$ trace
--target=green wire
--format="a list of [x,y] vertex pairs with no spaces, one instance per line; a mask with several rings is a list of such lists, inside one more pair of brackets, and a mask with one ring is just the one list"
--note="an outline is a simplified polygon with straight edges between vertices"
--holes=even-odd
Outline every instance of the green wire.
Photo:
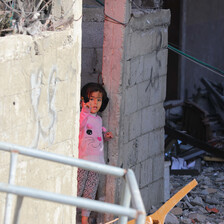
[[[10,18],[10,26],[12,26],[12,22],[14,14],[14,11],[12,11],[12,16]],[[12,3],[12,7],[14,10],[14,0]]]
[[202,65],[202,66],[207,68],[212,71],[220,75],[220,74],[223,75],[224,75],[224,71],[221,70],[202,61],[201,61],[198,59],[187,54],[168,44],[168,49],[169,49],[181,55],[182,55],[187,58],[197,63],[198,64]]
[[100,5],[104,6],[104,5],[101,1],[97,0],[94,0],[100,4]]

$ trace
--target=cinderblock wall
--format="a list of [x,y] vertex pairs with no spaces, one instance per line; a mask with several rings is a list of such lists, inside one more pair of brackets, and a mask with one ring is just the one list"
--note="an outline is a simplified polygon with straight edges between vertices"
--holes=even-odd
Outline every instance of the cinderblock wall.
[[[81,82],[82,86],[89,82],[98,82],[98,80],[102,83],[102,75],[101,77],[102,69],[102,63],[103,45],[103,41],[104,19],[104,14],[103,12],[104,8],[98,4],[94,7],[90,5],[89,8],[84,5],[83,10],[82,33],[83,31],[82,40],[82,69],[81,73],[82,77]],[[94,1],[91,2],[94,3]]]
[[151,206],[163,201],[164,183],[164,133],[165,117],[163,103],[165,99],[166,91],[167,52],[168,36],[168,26],[170,19],[170,14],[169,10],[157,10],[144,14],[138,11],[134,11],[126,33],[126,46],[125,63],[123,82],[122,103],[124,106],[121,112],[121,137],[119,157],[119,165],[125,168],[132,168],[135,172],[144,202],[147,212]]
[[[40,150],[47,151],[77,158],[78,150],[79,112],[81,59],[81,19],[75,21],[72,27],[60,32],[45,32],[38,36],[14,35],[4,37],[0,37],[0,141],[12,143],[32,148],[32,150]],[[14,184],[56,193],[74,196],[76,195],[76,168],[71,167],[18,155],[18,161],[16,169],[16,176]],[[20,215],[20,223],[30,223],[35,224],[46,223],[75,223],[75,208],[50,202],[24,198]],[[10,154],[5,152],[0,151],[0,182],[7,183],[10,163]],[[0,193],[0,223],[3,223],[4,218],[6,195],[5,193]],[[71,1],[66,4],[74,6],[74,18],[81,18],[82,8],[81,1],[77,1],[73,5]],[[15,204],[15,196],[12,197],[12,212]],[[12,222],[13,213],[10,218]]]
[[[165,117],[163,103],[165,98],[166,90],[167,57],[168,31],[168,26],[170,22],[170,14],[169,10],[150,10],[143,12],[135,10],[132,17],[125,28],[124,39],[124,49],[116,49],[118,40],[115,29],[120,25],[116,24],[114,30],[109,28],[106,30],[108,39],[104,41],[104,65],[103,80],[109,95],[110,101],[108,108],[103,112],[103,118],[105,126],[114,133],[115,138],[108,143],[106,161],[111,165],[115,165],[127,169],[129,168],[134,169],[147,212],[152,205],[156,205],[164,200],[164,131]],[[94,81],[97,82],[101,70],[94,73],[94,69],[102,59],[100,54],[92,54],[91,52],[98,52],[102,49],[100,45],[102,36],[103,29],[102,24],[103,10],[101,6],[97,6],[84,9],[83,40],[82,82]],[[116,187],[113,187],[115,180],[111,177],[107,177],[105,182],[106,186],[106,191],[102,185],[100,197],[105,193],[106,201],[114,202],[114,195],[111,191],[117,191],[115,201],[120,201],[120,195],[121,185],[119,180]],[[113,62],[115,55],[118,57],[118,51],[123,51],[123,57],[121,63],[122,70],[120,75],[119,65]]]

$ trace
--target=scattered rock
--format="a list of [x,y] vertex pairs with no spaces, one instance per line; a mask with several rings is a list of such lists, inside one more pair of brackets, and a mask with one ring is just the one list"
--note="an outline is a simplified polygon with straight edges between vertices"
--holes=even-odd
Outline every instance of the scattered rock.
[[168,213],[165,219],[165,224],[179,224],[180,223],[175,215],[171,213]]
[[198,205],[202,207],[204,207],[204,204],[201,197],[197,196],[190,202],[192,205]]
[[199,224],[224,224],[224,168],[223,163],[213,162],[204,162],[202,166],[202,171],[198,176],[170,175],[170,191],[171,197],[176,193],[184,186],[195,178],[199,184],[187,194],[169,214],[172,214],[172,219],[175,215],[180,224]]
[[176,207],[172,209],[171,212],[172,214],[177,215],[182,215],[183,214],[183,210],[179,207]]
[[207,216],[196,213],[190,213],[189,216],[189,218],[195,220],[197,222],[202,223],[206,221],[206,217]]
[[207,206],[205,207],[208,212],[211,213],[218,213],[220,211],[218,209],[214,208],[210,208]]

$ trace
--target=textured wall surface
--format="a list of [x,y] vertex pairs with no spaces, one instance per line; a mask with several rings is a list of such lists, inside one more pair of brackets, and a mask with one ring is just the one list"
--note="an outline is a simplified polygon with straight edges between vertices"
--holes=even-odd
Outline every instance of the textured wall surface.
[[[223,27],[224,17],[223,11],[224,5],[224,1],[220,0],[215,0],[209,5],[210,1],[204,0],[194,1],[190,0],[182,3],[184,14],[181,22],[182,32],[181,36],[180,45],[182,47],[182,51],[194,57],[198,60],[216,68],[222,71],[224,70],[223,58],[224,58],[223,44],[224,26]],[[181,80],[181,84],[179,88],[181,99],[187,98],[197,94],[200,88],[206,88],[201,81],[201,78],[205,78],[212,81],[223,85],[223,76],[210,71],[209,69],[205,69],[204,67],[185,59],[181,57],[181,61],[180,67],[181,71],[179,75],[179,80]],[[196,13],[196,9],[200,9],[200,13]]]
[[[102,71],[102,65],[103,43],[104,21],[104,16],[103,12],[104,8],[102,6],[98,5],[95,7],[90,7],[91,5],[90,4],[89,8],[85,7],[83,8],[83,12],[82,33],[83,31],[82,40],[82,77],[81,82],[82,86],[87,83],[89,82],[93,82],[102,81],[101,75]],[[94,2],[93,0],[92,3]]]
[[[137,11],[133,11],[133,15],[126,26],[123,26],[123,38],[124,44],[117,50],[120,35],[117,27],[122,24],[116,24],[112,31],[106,25],[104,29],[106,38],[111,40],[113,44],[104,43],[103,74],[104,82],[109,92],[111,100],[109,108],[105,116],[106,121],[115,134],[115,141],[109,143],[108,152],[108,160],[110,164],[125,168],[129,168],[134,169],[147,212],[152,205],[156,205],[164,200],[164,130],[165,118],[163,102],[165,98],[166,90],[167,55],[168,33],[168,27],[170,19],[170,14],[169,10],[158,10],[145,13]],[[112,197],[113,179],[107,178],[106,198]],[[120,199],[120,184],[118,180],[116,201]],[[120,62],[121,66],[117,60],[121,54],[123,58]],[[110,68],[112,75],[106,76]],[[112,59],[107,55],[112,54]],[[104,66],[110,67],[104,69]]]
[[127,38],[127,51],[125,55],[125,66],[123,92],[124,96],[123,99],[124,109],[121,113],[121,119],[122,123],[121,130],[121,142],[120,159],[119,163],[125,167],[131,168],[135,171],[146,210],[149,211],[150,207],[163,201],[164,185],[164,133],[165,117],[163,105],[166,94],[167,51],[168,37],[168,26],[170,19],[170,14],[169,10],[156,10],[147,14],[143,14],[135,11],[128,27]]
[[[22,35],[13,35],[0,38],[0,141],[12,143],[32,148],[31,150],[41,150],[56,153],[63,155],[77,157],[79,121],[80,78],[81,64],[81,20],[77,20],[74,24],[73,28],[58,32],[46,32],[39,36],[34,37]],[[19,155],[17,166],[15,184],[51,192],[74,196],[76,195],[76,168],[54,163],[26,157]],[[75,223],[75,208],[54,203],[24,198],[21,212],[20,223],[31,223],[35,224],[44,223]],[[9,153],[0,152],[0,178],[1,182],[8,182],[8,177],[10,157]],[[4,215],[5,194],[0,193],[0,223],[3,223]],[[79,19],[82,9],[81,1],[77,1],[75,5],[74,17]]]

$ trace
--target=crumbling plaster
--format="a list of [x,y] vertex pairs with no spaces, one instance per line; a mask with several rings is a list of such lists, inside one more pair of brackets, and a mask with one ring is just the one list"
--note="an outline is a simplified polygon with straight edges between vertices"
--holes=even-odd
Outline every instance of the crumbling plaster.
[[[73,4],[74,16],[77,19],[71,27],[59,32],[44,32],[39,36],[11,35],[0,38],[0,124],[0,138],[2,142],[7,142],[29,147],[33,150],[43,150],[77,158],[78,154],[79,110],[81,61],[81,23],[82,1],[78,0]],[[74,196],[76,195],[76,169],[72,167],[22,156],[18,155],[15,184],[42,190]],[[61,205],[54,203],[25,198],[23,202],[20,219],[20,223],[75,223],[75,208],[70,206]],[[0,176],[1,182],[8,183],[8,178],[10,159],[10,154],[0,151]],[[0,223],[3,223],[4,217],[6,194],[0,193]],[[66,3],[71,5],[71,1]],[[13,206],[15,201],[13,196]]]

